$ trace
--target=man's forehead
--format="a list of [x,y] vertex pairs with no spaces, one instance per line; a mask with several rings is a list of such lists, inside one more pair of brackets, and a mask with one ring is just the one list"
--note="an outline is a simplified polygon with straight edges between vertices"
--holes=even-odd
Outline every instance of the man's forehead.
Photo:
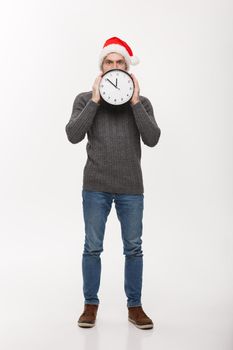
[[105,59],[111,59],[109,60],[114,59],[121,59],[125,60],[124,56],[122,56],[122,55],[118,53],[113,52],[111,53],[106,56],[105,55]]

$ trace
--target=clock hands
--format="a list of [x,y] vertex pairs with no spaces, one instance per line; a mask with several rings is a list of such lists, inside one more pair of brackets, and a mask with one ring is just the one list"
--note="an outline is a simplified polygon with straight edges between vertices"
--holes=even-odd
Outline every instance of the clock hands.
[[[107,78],[108,81],[116,88],[120,90],[117,86],[117,83],[116,85],[114,84]],[[117,81],[116,80],[116,82],[117,82]]]
[[115,87],[116,87],[111,81],[107,78],[108,81]]

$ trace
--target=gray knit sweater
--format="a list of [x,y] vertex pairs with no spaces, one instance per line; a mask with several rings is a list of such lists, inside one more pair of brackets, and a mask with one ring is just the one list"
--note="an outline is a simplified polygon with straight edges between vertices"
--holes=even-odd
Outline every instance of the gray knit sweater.
[[75,99],[73,105],[72,113],[69,121],[65,128],[68,139],[71,143],[75,144],[83,140],[87,134],[88,141],[86,145],[87,159],[83,172],[83,189],[93,191],[101,191],[113,193],[126,194],[144,194],[144,189],[141,165],[141,149],[140,136],[145,145],[152,147],[157,144],[160,137],[161,131],[156,122],[154,117],[153,108],[148,98],[140,95],[140,101],[134,105],[129,104],[118,106],[112,106],[103,101],[97,103],[92,100],[92,91],[79,93]]

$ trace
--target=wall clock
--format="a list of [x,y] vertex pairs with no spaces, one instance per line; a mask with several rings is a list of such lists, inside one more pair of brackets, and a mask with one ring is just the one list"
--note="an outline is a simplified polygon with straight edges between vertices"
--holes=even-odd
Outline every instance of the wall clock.
[[104,73],[100,82],[99,86],[99,90],[101,98],[108,103],[112,105],[121,105],[127,103],[132,98],[134,91],[134,84],[133,79],[129,73],[123,70],[119,69],[111,69]]

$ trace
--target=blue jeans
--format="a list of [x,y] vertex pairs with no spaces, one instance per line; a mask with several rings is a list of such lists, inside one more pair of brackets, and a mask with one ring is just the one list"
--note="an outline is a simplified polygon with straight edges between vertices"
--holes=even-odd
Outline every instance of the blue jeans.
[[85,304],[99,304],[98,292],[100,283],[101,269],[101,260],[100,255],[103,250],[103,244],[105,229],[105,225],[112,206],[112,201],[114,200],[118,219],[121,225],[121,233],[123,244],[123,254],[125,255],[124,286],[125,293],[127,297],[127,306],[141,306],[142,273],[143,269],[143,255],[141,246],[142,242],[141,238],[142,234],[142,223],[144,203],[144,194],[138,194],[133,195],[129,194],[121,194],[105,192],[90,191],[82,190],[84,222],[85,222],[85,240],[82,258],[83,290]]

